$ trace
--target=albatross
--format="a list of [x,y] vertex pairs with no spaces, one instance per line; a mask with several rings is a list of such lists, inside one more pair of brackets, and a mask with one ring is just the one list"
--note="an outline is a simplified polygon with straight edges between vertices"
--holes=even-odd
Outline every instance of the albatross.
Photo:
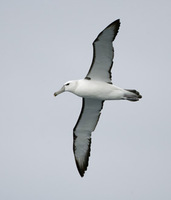
[[113,65],[114,49],[112,44],[118,32],[120,25],[120,20],[118,19],[109,25],[101,32],[99,34],[93,43],[93,57],[91,66],[85,78],[78,80],[74,80],[66,82],[60,90],[54,93],[54,97],[64,92],[70,92],[82,98],[82,107],[81,112],[75,126],[73,130],[73,150],[77,168],[80,175],[82,178],[87,169],[90,155],[91,143],[91,134],[95,129],[99,119],[103,106],[104,100],[128,100],[133,102],[138,100],[142,97],[138,91],[133,89],[123,89],[113,84],[112,83],[111,69]]

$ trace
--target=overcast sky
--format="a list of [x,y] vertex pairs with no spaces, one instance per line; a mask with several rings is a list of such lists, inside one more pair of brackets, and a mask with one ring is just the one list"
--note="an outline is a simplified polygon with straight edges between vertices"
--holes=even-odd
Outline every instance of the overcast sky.
[[[59,199],[104,200],[152,200],[171,200],[171,108],[170,104],[171,94],[171,38],[171,0],[145,0],[141,1],[135,0],[106,0],[102,1],[94,0],[78,1],[70,0],[31,0],[27,1],[19,0],[0,0],[0,9],[0,106],[0,199],[5,200],[55,200]],[[115,54],[114,66],[112,71],[113,83],[121,87],[129,89],[137,89],[144,96],[139,102],[117,101],[105,102],[101,117],[92,138],[91,155],[88,170],[82,179],[77,171],[72,150],[72,132],[79,115],[82,102],[80,98],[70,93],[66,93],[54,98],[53,93],[59,89],[66,81],[84,78],[89,69],[92,59],[92,43],[98,34],[109,24],[119,18],[121,22],[120,30],[114,42]]]

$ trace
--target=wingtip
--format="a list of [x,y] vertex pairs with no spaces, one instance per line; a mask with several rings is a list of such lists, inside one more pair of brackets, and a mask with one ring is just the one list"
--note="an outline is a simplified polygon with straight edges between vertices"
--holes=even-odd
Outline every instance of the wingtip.
[[88,141],[90,141],[88,151],[84,157],[84,161],[81,161],[76,157],[75,152],[75,146],[73,146],[74,155],[77,169],[81,177],[83,177],[85,173],[86,172],[88,167],[90,154],[91,148],[90,147],[91,143],[91,139]]
[[119,27],[121,23],[120,20],[121,19],[118,19],[113,22],[119,25],[117,26]]
[[115,20],[115,22],[120,22],[120,19],[116,19],[118,20]]
[[81,177],[82,179],[84,176],[85,172],[86,171],[82,172],[78,170]]
[[116,22],[120,25],[121,24],[121,20],[119,19],[117,19]]
[[117,19],[117,21],[119,24],[120,26],[121,22],[120,19]]
[[75,158],[77,169],[81,177],[82,177],[83,179],[86,169],[87,171],[88,163],[85,165],[81,167],[80,165],[76,159],[77,158]]
[[114,21],[105,28],[104,30],[110,27],[115,27],[116,29],[116,33],[113,39],[114,40],[119,30],[120,24],[121,24],[120,19],[118,19]]
[[118,20],[113,21],[110,25],[116,24],[120,25],[121,24],[120,19],[116,19]]

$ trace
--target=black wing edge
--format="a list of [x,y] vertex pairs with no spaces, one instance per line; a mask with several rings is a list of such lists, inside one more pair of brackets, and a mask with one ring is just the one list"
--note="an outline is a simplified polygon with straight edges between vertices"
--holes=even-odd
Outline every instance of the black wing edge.
[[[112,41],[114,41],[115,38],[119,30],[120,24],[121,24],[120,19],[118,19],[116,20],[107,26],[104,30],[100,32],[96,39],[94,40],[93,45],[93,57],[91,65],[89,70],[85,78],[86,79],[90,80],[91,78],[88,76],[91,71],[92,68],[95,61],[95,57],[96,59],[95,54],[95,42],[98,41],[98,37],[103,33],[103,31],[116,23],[116,27],[117,31],[116,31],[114,36],[113,37]],[[111,79],[111,69],[113,65],[113,60],[111,66],[109,70],[110,77]],[[111,81],[110,84],[112,83]]]
[[[85,171],[87,171],[87,166],[88,168],[90,154],[91,148],[91,137],[89,140],[89,145],[85,160],[84,165],[82,166],[80,166],[76,159],[75,154],[75,141],[77,137],[75,134],[75,131],[78,124],[82,116],[85,106],[85,98],[82,98],[82,106],[80,114],[76,124],[73,130],[73,148],[74,156],[77,168],[80,175],[82,178],[84,175]],[[97,126],[97,124],[98,123],[101,113],[99,113],[98,119],[96,123]],[[100,111],[103,109],[104,100],[103,102],[102,100],[102,105]],[[96,126],[94,127],[96,128]]]
[[[90,154],[91,148],[91,137],[89,140],[89,144],[87,153],[85,159],[85,161],[83,166],[80,166],[76,159],[76,157],[75,159],[76,165],[79,173],[81,177],[83,177],[85,172],[85,170],[86,172],[88,167]],[[75,156],[75,147],[73,143],[73,147],[74,155]],[[74,133],[73,138],[74,136],[74,142],[76,138],[76,137]]]

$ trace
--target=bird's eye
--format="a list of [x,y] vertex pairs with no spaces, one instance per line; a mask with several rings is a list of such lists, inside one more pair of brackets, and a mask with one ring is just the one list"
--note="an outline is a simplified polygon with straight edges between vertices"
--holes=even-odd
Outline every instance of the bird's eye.
[[71,83],[67,83],[66,86],[67,86]]

